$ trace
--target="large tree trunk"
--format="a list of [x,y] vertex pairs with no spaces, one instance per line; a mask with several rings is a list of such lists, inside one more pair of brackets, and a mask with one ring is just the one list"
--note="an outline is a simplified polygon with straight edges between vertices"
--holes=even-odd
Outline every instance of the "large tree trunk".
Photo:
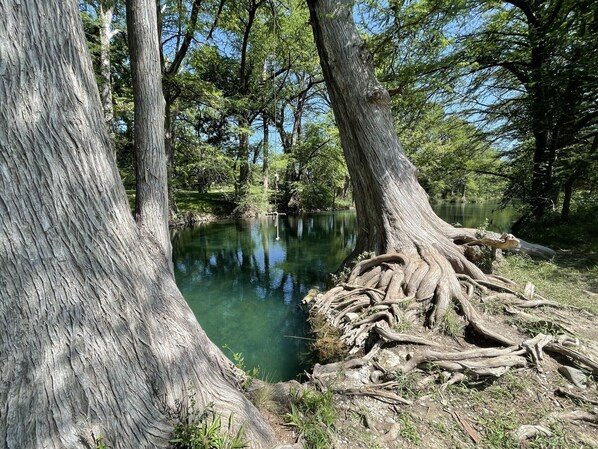
[[153,0],[127,0],[127,22],[132,74],[134,101],[134,140],[137,164],[136,191],[136,219],[139,225],[155,242],[162,250],[166,259],[170,261],[172,252],[168,224],[167,165],[164,138],[165,101],[163,96],[156,9]]
[[[486,337],[504,344],[512,343],[498,332],[486,325],[472,306],[464,292],[472,289],[465,282],[487,281],[486,275],[465,256],[466,247],[457,243],[481,243],[474,230],[455,229],[436,216],[429,204],[427,196],[417,181],[417,170],[408,160],[402,150],[395,132],[388,93],[376,80],[370,56],[354,25],[352,18],[352,2],[345,0],[308,0],[312,27],[353,187],[358,223],[356,247],[349,259],[367,251],[381,256],[356,267],[348,281],[351,285],[342,287],[337,299],[346,294],[345,289],[362,294],[354,285],[377,286],[379,292],[387,291],[387,299],[395,304],[402,298],[406,301],[414,301],[413,307],[420,311],[422,322],[433,327],[440,323],[453,303],[462,311],[471,328]],[[493,235],[482,243],[508,248],[519,243],[512,235],[495,239]],[[349,327],[361,337],[368,334]],[[341,309],[347,305],[344,301],[339,301]]]
[[254,448],[268,447],[273,441],[272,431],[238,390],[230,363],[208,339],[178,291],[161,250],[151,243],[132,219],[103,124],[102,108],[75,1],[19,2],[0,0],[0,149],[0,291],[0,446],[9,449],[67,448],[96,448],[95,438],[103,436],[109,448],[168,447],[177,403],[194,394],[200,407],[214,400],[216,411],[226,417],[233,412],[235,425],[246,424],[246,438]]
[[461,259],[461,255],[451,240],[446,237],[452,228],[437,217],[431,208],[426,194],[417,181],[417,170],[406,157],[399,143],[390,109],[390,98],[387,92],[376,80],[370,56],[353,23],[350,2],[341,0],[309,0],[312,24],[322,67],[353,186],[357,213],[359,230],[355,252],[373,251],[379,254],[391,251],[415,251],[419,248],[433,246],[454,259]]
[[[483,254],[482,246],[506,249],[520,244],[512,235],[497,236],[468,229],[455,229],[437,217],[428,203],[427,196],[416,180],[417,171],[404,155],[395,132],[388,92],[376,81],[370,56],[359,36],[352,19],[353,3],[349,0],[308,0],[312,27],[350,175],[353,184],[359,230],[352,258],[365,251],[376,253],[353,266],[349,274],[339,273],[341,282],[325,294],[316,296],[311,311],[339,331],[339,343],[345,347],[350,355],[365,354],[358,360],[362,365],[369,362],[381,345],[391,342],[410,346],[402,349],[411,356],[391,371],[407,372],[415,368],[429,369],[432,361],[441,369],[476,376],[499,376],[512,367],[526,365],[525,352],[538,353],[543,345],[554,344],[552,338],[541,334],[528,342],[514,332],[505,320],[487,321],[476,305],[484,294],[491,290],[501,293],[506,303],[517,304],[522,295],[511,289],[507,280],[486,274],[468,259]],[[451,321],[464,324],[476,337],[463,342],[469,350],[455,349],[453,337],[440,344],[437,336],[445,332]],[[435,350],[413,349],[413,345],[432,346]],[[397,327],[405,325],[411,330],[397,334]],[[485,348],[491,342],[508,348]],[[534,303],[547,304],[552,302],[539,300]]]

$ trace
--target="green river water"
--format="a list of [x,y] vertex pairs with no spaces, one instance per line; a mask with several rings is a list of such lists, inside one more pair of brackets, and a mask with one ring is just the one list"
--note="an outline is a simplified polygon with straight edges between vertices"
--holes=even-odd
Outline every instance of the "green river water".
[[[292,379],[308,367],[305,315],[298,305],[311,287],[324,288],[329,274],[335,270],[354,245],[356,220],[354,211],[341,212],[312,214],[299,217],[280,217],[278,231],[272,218],[211,223],[187,230],[178,230],[173,238],[173,253],[176,281],[201,325],[213,342],[224,349],[229,356],[234,352],[242,353],[247,370],[259,366],[261,376],[273,381]],[[450,223],[458,223],[467,227],[478,227],[487,217],[490,222],[488,228],[497,231],[507,230],[513,219],[513,210],[495,211],[496,206],[491,204],[441,204],[434,207],[437,213]]]

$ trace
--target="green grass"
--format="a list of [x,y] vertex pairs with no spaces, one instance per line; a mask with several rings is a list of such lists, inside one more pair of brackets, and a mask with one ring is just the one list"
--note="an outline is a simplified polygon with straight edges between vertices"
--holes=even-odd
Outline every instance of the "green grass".
[[173,428],[173,437],[170,441],[174,449],[239,449],[249,447],[243,435],[244,431],[243,425],[236,431],[233,430],[233,415],[229,416],[227,425],[223,425],[221,417],[216,414],[212,403],[203,409],[199,409],[194,397],[191,397],[188,411]]
[[[211,191],[206,193],[200,193],[193,191],[187,191],[177,190],[175,194],[175,200],[180,213],[190,212],[200,214],[209,214],[219,216],[230,216],[236,206],[232,200],[233,194],[232,190]],[[135,190],[126,190],[131,210],[134,210],[135,204]]]
[[192,211],[198,213],[207,213],[215,215],[230,215],[235,206],[231,199],[233,195],[233,191],[213,191],[205,193],[201,193],[190,191],[177,191],[175,195],[177,206],[180,211]]
[[453,338],[462,337],[464,333],[465,324],[459,317],[455,310],[451,308],[452,309],[447,310],[446,314],[444,315],[440,324],[440,330],[446,335]]
[[397,420],[400,425],[399,435],[403,438],[416,445],[420,445],[418,444],[421,443],[421,437],[418,432],[418,430],[410,414],[406,413],[400,413]]
[[303,434],[306,449],[329,449],[332,445],[334,427],[337,417],[333,404],[333,398],[331,390],[323,393],[311,390],[304,390],[301,392],[294,392],[291,405],[291,412],[287,414],[285,418],[287,424],[296,428],[298,433]]
[[522,286],[529,282],[535,285],[537,292],[547,299],[582,308],[593,313],[598,313],[598,300],[584,291],[598,292],[598,266],[592,253],[582,253],[575,251],[559,255],[552,261],[539,261],[520,255],[507,257],[498,270],[500,274],[515,281]]
[[523,285],[528,281],[533,283],[540,294],[548,299],[583,308],[594,313],[598,313],[598,303],[597,298],[583,291],[598,293],[598,215],[595,211],[598,206],[598,199],[579,193],[575,199],[575,205],[570,220],[563,222],[556,213],[548,213],[546,217],[540,221],[527,223],[518,236],[531,242],[545,245],[557,251],[557,255],[552,261],[537,261],[523,256],[507,257],[505,263],[499,267],[499,273]]
[[519,447],[518,443],[513,437],[513,432],[521,425],[513,414],[505,413],[486,413],[480,418],[484,431],[484,436],[483,447],[490,449],[515,449]]

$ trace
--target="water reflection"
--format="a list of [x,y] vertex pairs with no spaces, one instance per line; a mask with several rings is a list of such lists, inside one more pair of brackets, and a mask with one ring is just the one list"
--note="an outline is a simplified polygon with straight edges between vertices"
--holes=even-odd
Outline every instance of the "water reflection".
[[447,222],[453,224],[458,224],[463,227],[474,228],[480,227],[487,218],[488,224],[487,229],[492,231],[501,232],[508,231],[514,221],[515,209],[509,208],[500,209],[497,203],[481,203],[477,204],[463,203],[440,203],[432,206],[435,212]]
[[[248,369],[257,366],[273,380],[291,379],[303,370],[301,354],[306,351],[306,341],[295,337],[304,337],[307,331],[304,317],[299,307],[299,302],[309,289],[315,286],[324,287],[329,273],[333,272],[355,245],[356,218],[354,212],[326,213],[296,217],[279,217],[279,240],[276,240],[277,231],[272,218],[213,223],[190,230],[177,231],[173,239],[173,247],[176,281],[207,334],[219,346],[228,345],[234,351],[243,353]],[[507,230],[513,218],[513,210],[496,211],[496,205],[443,204],[435,207],[436,212],[450,223],[458,223],[467,227],[478,227],[487,217],[491,221],[487,229],[499,231]]]
[[333,272],[354,245],[355,216],[352,212],[301,217],[279,217],[280,240],[276,240],[276,229],[271,218],[208,224],[192,230],[177,231],[173,239],[174,264],[177,283],[207,334],[219,346],[227,345],[236,352],[242,352],[248,367],[258,366],[273,380],[292,378],[303,369],[301,353],[306,350],[306,341],[295,337],[305,337],[306,330],[305,319],[298,305],[302,297],[314,286],[324,287],[329,273]]

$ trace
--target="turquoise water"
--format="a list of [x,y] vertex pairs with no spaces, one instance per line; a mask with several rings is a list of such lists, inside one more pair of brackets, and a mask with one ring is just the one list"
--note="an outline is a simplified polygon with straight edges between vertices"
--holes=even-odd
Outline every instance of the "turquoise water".
[[190,230],[178,231],[173,240],[175,275],[178,285],[208,336],[220,347],[228,346],[224,353],[242,352],[248,369],[259,366],[261,374],[274,381],[292,379],[306,367],[304,355],[307,351],[305,316],[299,306],[300,300],[315,286],[323,288],[329,274],[335,270],[354,245],[355,214],[350,212],[302,217],[280,217],[278,233],[281,239],[276,240],[277,231],[272,218],[213,223]]
[[[342,212],[313,214],[301,217],[280,217],[278,230],[272,218],[212,223],[188,230],[178,230],[173,237],[173,256],[177,283],[201,325],[213,342],[222,347],[229,356],[234,352],[242,352],[247,369],[259,367],[261,375],[273,381],[293,379],[306,368],[305,355],[307,349],[305,316],[298,305],[311,287],[324,287],[329,273],[333,273],[355,244],[356,217],[353,211]],[[508,211],[490,215],[492,205],[444,204],[436,207],[438,213],[451,223],[457,222],[468,227],[477,227],[488,216],[494,221],[487,228],[501,231],[508,228],[513,213]]]

